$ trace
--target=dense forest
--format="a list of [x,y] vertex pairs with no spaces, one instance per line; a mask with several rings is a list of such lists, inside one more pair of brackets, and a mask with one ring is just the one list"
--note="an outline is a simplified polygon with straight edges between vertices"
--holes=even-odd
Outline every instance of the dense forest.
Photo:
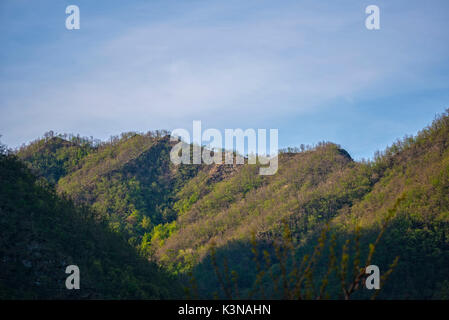
[[[110,230],[108,223],[87,206],[76,206],[70,199],[57,195],[53,187],[45,179],[37,178],[14,154],[9,154],[3,149],[0,155],[0,228],[1,232],[0,245],[0,299],[146,299],[165,299],[178,297],[181,290],[171,276],[162,270],[154,263],[150,263],[136,253],[135,249],[127,243],[123,236]],[[81,269],[81,290],[69,290],[65,289],[66,267],[73,264]]]
[[[14,151],[2,147],[0,162],[0,221],[2,234],[0,250],[0,298],[191,298],[348,298],[346,287],[367,261],[379,266],[384,281],[377,297],[383,299],[449,299],[449,110],[415,136],[399,140],[369,161],[356,161],[337,144],[326,142],[282,150],[279,155],[279,171],[273,176],[259,176],[258,165],[173,165],[168,156],[173,145],[167,131],[142,133],[131,132],[103,141],[52,132]],[[75,263],[83,271],[81,290],[65,290],[64,266]],[[361,286],[350,298],[369,299],[374,293]],[[301,262],[307,267],[298,267]]]

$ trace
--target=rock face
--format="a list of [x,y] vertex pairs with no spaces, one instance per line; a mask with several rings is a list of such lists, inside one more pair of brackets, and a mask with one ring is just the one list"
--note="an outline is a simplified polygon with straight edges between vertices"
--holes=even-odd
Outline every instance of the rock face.
[[210,178],[209,179],[210,183],[215,183],[231,178],[239,169],[238,167],[242,165],[215,164],[212,167],[209,171]]

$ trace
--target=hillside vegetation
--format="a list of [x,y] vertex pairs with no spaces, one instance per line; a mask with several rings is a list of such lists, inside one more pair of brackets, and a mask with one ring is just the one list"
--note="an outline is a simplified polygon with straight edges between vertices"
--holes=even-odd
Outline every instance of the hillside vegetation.
[[[179,297],[181,293],[181,286],[157,266],[150,263],[138,255],[135,249],[128,245],[122,236],[109,230],[105,221],[101,219],[90,209],[84,206],[75,206],[72,202],[57,195],[52,187],[43,179],[38,179],[14,155],[6,155],[3,150],[0,157],[0,299],[126,299],[163,299]],[[65,270],[67,265],[78,265],[80,270],[81,290],[67,290],[65,286],[66,277]]]
[[[260,176],[257,165],[174,165],[170,162],[169,153],[173,145],[166,132],[141,134],[129,133],[102,143],[87,139],[53,136],[38,140],[18,151],[17,155],[36,173],[55,185],[59,194],[67,196],[78,205],[88,206],[98,219],[103,219],[111,232],[122,236],[146,258],[184,279],[191,273],[199,297],[223,296],[213,261],[218,261],[218,267],[223,273],[227,270],[235,276],[235,284],[242,296],[248,295],[256,285],[278,297],[275,281],[269,277],[258,278],[258,260],[253,257],[258,250],[270,258],[267,273],[280,274],[284,266],[288,274],[294,264],[291,258],[285,265],[276,254],[276,245],[287,226],[291,234],[294,254],[300,258],[312,253],[324,227],[334,236],[338,255],[343,254],[342,249],[347,240],[358,238],[362,257],[352,256],[348,260],[359,260],[368,255],[369,244],[374,242],[388,213],[391,217],[371,261],[385,271],[398,256],[399,262],[379,295],[383,298],[448,298],[449,294],[449,118],[447,111],[416,136],[399,140],[383,152],[377,153],[372,161],[354,161],[347,152],[334,143],[323,142],[311,147],[287,150],[279,154],[279,170],[274,176]],[[342,298],[338,278],[329,279],[329,298]],[[324,275],[329,257],[323,256],[315,270],[317,279]],[[363,289],[356,297],[367,298],[368,291]]]

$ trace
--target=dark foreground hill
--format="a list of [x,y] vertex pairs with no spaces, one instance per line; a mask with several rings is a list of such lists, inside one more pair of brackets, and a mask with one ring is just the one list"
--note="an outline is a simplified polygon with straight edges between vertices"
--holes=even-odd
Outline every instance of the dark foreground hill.
[[[70,201],[60,197],[45,180],[36,178],[25,165],[12,155],[6,155],[3,150],[0,157],[0,299],[159,299],[176,298],[180,293],[180,287],[173,279],[154,264],[150,263],[138,255],[135,249],[128,245],[121,235],[110,231],[104,220],[100,219],[87,207],[76,206]],[[80,290],[67,290],[65,286],[66,277],[65,270],[68,265],[77,265],[80,270]]]

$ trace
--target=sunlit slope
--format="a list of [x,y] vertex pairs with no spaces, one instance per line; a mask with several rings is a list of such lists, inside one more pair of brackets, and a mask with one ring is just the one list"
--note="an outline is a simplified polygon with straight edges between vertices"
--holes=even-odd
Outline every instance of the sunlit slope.
[[170,261],[177,260],[196,261],[204,255],[211,243],[222,245],[231,240],[250,238],[252,232],[256,232],[257,239],[271,239],[279,230],[280,224],[284,220],[294,223],[304,236],[322,222],[336,215],[341,210],[352,205],[355,200],[359,199],[370,190],[376,178],[368,165],[354,162],[347,153],[336,145],[331,143],[323,143],[315,148],[296,154],[281,153],[278,172],[272,176],[259,176],[257,166],[245,165],[232,177],[212,185],[205,183],[209,176],[201,173],[187,184],[177,196],[181,198],[175,206],[179,211],[179,216],[176,222],[177,229],[164,243],[158,252],[161,259]]
[[350,221],[357,221],[365,233],[378,228],[380,222],[397,203],[397,208],[375,257],[377,262],[385,267],[396,256],[400,256],[400,262],[385,290],[386,297],[407,298],[449,298],[449,147],[449,117],[447,113],[434,121],[432,125],[422,131],[415,137],[409,137],[397,142],[376,160],[376,165],[383,168],[384,175],[368,194],[351,208],[349,215],[340,215],[333,220],[333,224],[336,228],[349,230]]

